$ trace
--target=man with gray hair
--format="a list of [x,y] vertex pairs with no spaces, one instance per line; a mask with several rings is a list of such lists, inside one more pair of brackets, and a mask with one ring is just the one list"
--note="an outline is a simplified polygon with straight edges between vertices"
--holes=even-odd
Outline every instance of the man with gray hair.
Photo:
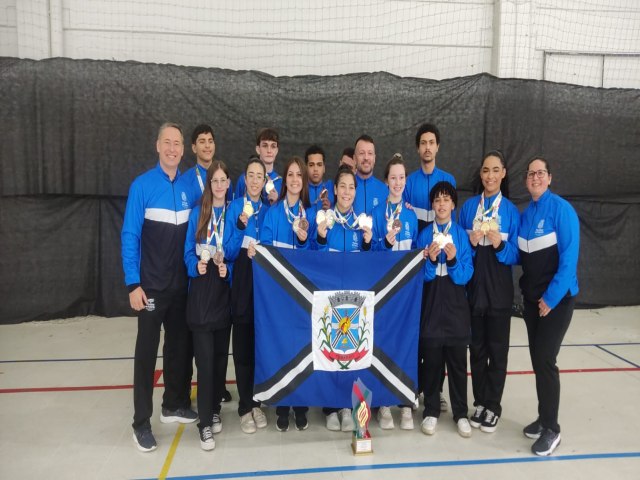
[[123,268],[131,306],[138,314],[138,326],[134,362],[134,402],[133,439],[138,449],[145,452],[156,450],[157,444],[151,430],[150,420],[153,409],[154,374],[161,328],[164,324],[163,367],[165,388],[160,419],[162,423],[193,423],[198,416],[191,408],[190,394],[192,370],[192,347],[191,336],[185,320],[187,289],[187,275],[183,257],[184,245],[189,214],[194,200],[191,188],[181,175],[178,166],[185,150],[181,126],[173,123],[165,123],[160,127],[156,144],[159,160],[155,167],[135,179],[130,187],[121,235]]

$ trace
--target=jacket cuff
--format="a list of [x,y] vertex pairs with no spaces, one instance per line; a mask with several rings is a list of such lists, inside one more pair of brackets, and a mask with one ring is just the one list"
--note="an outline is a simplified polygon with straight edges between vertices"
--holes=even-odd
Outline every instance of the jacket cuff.
[[447,259],[446,261],[447,267],[452,267],[456,265],[457,261],[457,257],[453,257],[451,260]]
[[317,237],[317,243],[320,245],[326,245],[327,243],[327,237],[323,237],[318,234]]
[[133,283],[135,284],[127,285],[128,292],[130,293],[139,287],[140,287],[140,283]]

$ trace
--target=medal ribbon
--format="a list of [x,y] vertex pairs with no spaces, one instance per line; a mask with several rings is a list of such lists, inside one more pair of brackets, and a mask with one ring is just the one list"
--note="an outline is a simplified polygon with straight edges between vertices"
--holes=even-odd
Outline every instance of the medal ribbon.
[[349,211],[346,215],[342,215],[338,208],[334,210],[336,221],[345,227],[351,230],[357,230],[357,217],[353,223],[349,223],[349,217],[355,217],[353,207],[351,207]]
[[434,239],[436,235],[441,234],[445,236],[449,234],[448,233],[452,225],[452,221],[450,220],[444,229],[443,232],[439,232],[437,225],[437,222],[434,221],[432,225],[433,225],[433,233]]
[[202,193],[204,192],[204,185],[198,164],[196,164],[194,168],[196,169],[196,174],[199,185]]
[[210,245],[213,238],[215,237],[217,250],[221,250],[222,246],[222,240],[224,233],[224,219],[226,212],[226,207],[223,205],[221,214],[219,218],[217,218],[214,207],[212,207],[212,212],[211,217],[207,231],[207,244]]
[[484,207],[485,198],[483,192],[480,199],[476,212],[475,221],[482,222],[496,217],[502,198],[502,194],[500,191],[489,208],[485,212]]
[[286,197],[283,202],[284,203],[285,213],[287,220],[291,225],[297,219],[306,218],[306,213],[301,201],[300,199],[298,202],[298,206],[299,210],[297,215],[290,209],[294,207],[289,207]]
[[394,212],[391,211],[392,207],[392,206],[391,202],[387,198],[385,213],[385,218],[387,222],[392,221],[394,221],[398,219],[402,210],[402,201],[399,202],[393,211]]

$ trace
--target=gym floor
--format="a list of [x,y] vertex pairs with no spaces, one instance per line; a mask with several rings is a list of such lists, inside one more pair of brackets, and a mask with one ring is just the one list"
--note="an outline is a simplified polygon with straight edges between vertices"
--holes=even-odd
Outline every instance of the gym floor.
[[[437,478],[510,479],[570,478],[591,479],[638,479],[640,470],[640,443],[637,436],[640,418],[640,306],[576,311],[559,356],[562,388],[560,414],[563,441],[552,457],[536,457],[529,452],[532,441],[523,436],[521,428],[536,418],[535,384],[527,347],[526,331],[522,319],[513,317],[508,375],[503,400],[503,414],[496,432],[490,435],[474,429],[470,440],[458,436],[450,413],[442,413],[436,435],[428,437],[420,432],[421,410],[414,412],[415,430],[399,430],[399,409],[392,408],[397,429],[382,431],[374,418],[370,424],[374,454],[355,457],[350,448],[350,434],[326,430],[321,409],[311,408],[307,431],[290,430],[281,434],[275,427],[275,408],[265,408],[270,425],[249,436],[240,431],[232,360],[229,364],[228,381],[233,400],[222,408],[223,431],[215,436],[216,449],[207,453],[201,449],[196,425],[161,424],[158,418],[162,393],[162,358],[158,357],[152,428],[158,442],[158,450],[148,453],[138,452],[131,438],[133,357],[137,321],[133,318],[106,318],[90,317],[0,326],[0,478],[95,479],[173,478],[206,479],[261,477],[276,479],[330,479]],[[469,381],[469,415],[473,411]]]

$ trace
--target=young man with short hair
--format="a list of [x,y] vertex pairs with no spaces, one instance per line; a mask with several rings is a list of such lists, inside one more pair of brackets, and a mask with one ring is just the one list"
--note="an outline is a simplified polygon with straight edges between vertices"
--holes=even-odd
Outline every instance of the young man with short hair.
[[[264,204],[268,206],[274,204],[277,200],[282,187],[282,177],[275,171],[274,167],[279,149],[279,134],[274,128],[261,128],[256,135],[256,145],[255,149],[258,156],[265,166],[267,174],[267,181],[262,193],[262,200]],[[235,198],[245,197],[246,189],[245,173],[239,177],[235,191]]]
[[334,197],[333,188],[328,188],[331,186],[328,181],[324,181],[325,167],[325,152],[319,145],[312,145],[305,151],[305,163],[307,167],[307,171],[309,180],[309,198],[311,205],[316,207],[316,209],[321,209],[328,210],[334,203]]

